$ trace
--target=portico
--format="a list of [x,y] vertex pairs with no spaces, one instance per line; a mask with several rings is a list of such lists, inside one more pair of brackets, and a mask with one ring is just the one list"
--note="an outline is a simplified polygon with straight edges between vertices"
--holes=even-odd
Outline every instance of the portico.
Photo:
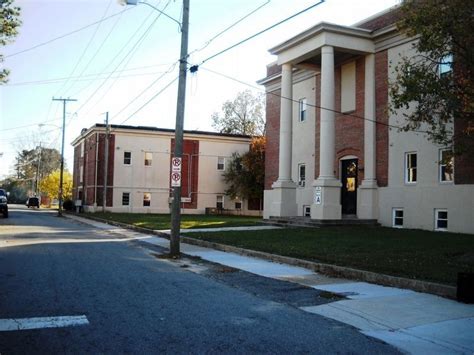
[[320,104],[314,109],[319,110],[320,123],[318,135],[319,139],[319,146],[312,147],[314,152],[319,152],[315,159],[319,161],[319,171],[314,171],[314,180],[307,185],[312,186],[311,219],[322,220],[337,220],[342,218],[341,203],[341,180],[336,175],[339,162],[336,158],[336,93],[335,66],[355,58],[363,57],[365,61],[364,80],[364,133],[363,156],[358,157],[364,161],[364,178],[357,190],[357,216],[362,219],[377,219],[377,184],[375,172],[375,156],[376,150],[374,45],[370,31],[364,29],[352,28],[325,23],[320,24],[271,49],[271,53],[277,55],[277,64],[281,66],[281,85],[279,138],[278,177],[269,190],[265,190],[265,218],[272,216],[287,217],[300,215],[297,206],[297,185],[292,174],[294,136],[292,130],[294,119],[293,105],[297,98],[293,97],[294,71],[298,69],[312,70],[315,75],[320,75],[320,87],[316,87],[320,96]]

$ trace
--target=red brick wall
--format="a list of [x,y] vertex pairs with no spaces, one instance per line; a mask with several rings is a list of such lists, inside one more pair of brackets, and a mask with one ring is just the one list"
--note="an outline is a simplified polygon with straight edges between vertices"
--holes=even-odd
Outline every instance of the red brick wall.
[[279,159],[279,141],[280,119],[280,100],[281,90],[274,91],[276,92],[266,94],[266,135],[265,158],[265,189],[267,190],[271,189],[271,185],[278,179]]
[[388,125],[388,59],[387,50],[375,54],[375,74],[376,120],[378,123],[376,126],[376,175],[378,186],[383,187],[387,186],[388,182]]
[[[358,117],[364,117],[364,96],[365,74],[365,60],[363,57],[356,60],[356,86],[355,90],[356,98],[355,100],[356,106],[354,111],[349,112],[345,115],[341,113],[336,113],[336,159],[334,163],[334,170],[337,178],[339,175],[339,162],[342,157],[349,155],[357,156],[359,169],[358,178],[359,183],[363,180],[363,175],[364,157],[364,120]],[[341,67],[337,67],[335,73],[335,85],[336,89],[335,100],[335,108],[337,112],[341,112]]]
[[356,27],[372,30],[373,31],[388,26],[397,22],[401,18],[401,14],[400,10],[396,9],[397,10],[394,10],[377,17],[360,24]]
[[[191,197],[191,202],[182,203],[183,208],[197,209],[198,197],[199,165],[199,140],[183,140],[183,150],[181,178],[181,197]],[[174,152],[175,140],[172,138],[171,145],[171,152]],[[170,172],[171,170],[171,160],[174,154],[170,154],[170,159]],[[170,189],[171,187],[171,181],[170,183]]]
[[454,119],[454,132],[457,138],[459,137],[456,142],[458,144],[464,149],[463,153],[460,155],[455,157],[454,168],[454,180],[455,184],[459,185],[464,184],[474,184],[474,142],[472,138],[473,137],[465,136],[466,132],[469,128],[468,122]]
[[79,199],[79,187],[83,185],[81,184],[80,179],[80,167],[82,163],[83,165],[83,160],[80,155],[81,153],[81,144],[77,145],[79,146],[74,147],[74,151],[73,172],[73,200]]

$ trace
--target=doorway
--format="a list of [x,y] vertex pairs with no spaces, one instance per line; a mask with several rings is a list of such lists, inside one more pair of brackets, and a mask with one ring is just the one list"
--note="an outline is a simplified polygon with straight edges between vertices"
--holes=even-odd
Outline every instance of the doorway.
[[357,187],[358,183],[357,179],[358,165],[358,159],[348,159],[346,160],[341,160],[341,181],[342,185],[341,192],[341,196],[342,214],[351,215],[355,215],[357,207]]

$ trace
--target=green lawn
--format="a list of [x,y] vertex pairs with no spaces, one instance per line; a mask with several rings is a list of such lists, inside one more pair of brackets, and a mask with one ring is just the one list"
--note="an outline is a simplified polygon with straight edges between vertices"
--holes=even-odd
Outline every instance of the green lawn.
[[272,230],[204,233],[199,232],[193,233],[189,236],[209,241],[287,256],[350,267],[392,275],[441,283],[455,285],[458,272],[465,271],[474,272],[474,235],[433,232],[417,230],[408,230],[378,227],[328,227],[317,229],[303,228]]
[[[185,229],[208,228],[246,226],[258,225],[262,220],[261,217],[238,216],[220,215],[181,215],[181,228]],[[169,214],[146,214],[124,213],[107,213],[97,212],[91,215],[91,216],[108,220],[130,224],[135,226],[158,230],[166,229],[170,229],[170,222],[171,218]]]

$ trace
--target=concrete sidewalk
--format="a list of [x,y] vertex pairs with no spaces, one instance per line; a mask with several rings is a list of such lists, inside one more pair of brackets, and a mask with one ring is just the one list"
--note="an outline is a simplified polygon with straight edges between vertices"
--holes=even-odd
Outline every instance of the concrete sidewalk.
[[[404,351],[414,354],[474,354],[474,305],[469,305],[432,295],[408,290],[328,277],[304,268],[286,265],[232,253],[224,252],[183,243],[181,243],[182,254],[199,257],[205,260],[242,270],[266,277],[298,283],[320,290],[332,292],[346,297],[346,299],[323,305],[310,307],[301,307],[303,311],[325,316],[356,327],[364,334],[384,341]],[[108,232],[121,234],[129,238],[138,238],[142,241],[165,248],[169,248],[169,240],[153,235],[149,235],[75,216],[68,217],[94,226]]]

